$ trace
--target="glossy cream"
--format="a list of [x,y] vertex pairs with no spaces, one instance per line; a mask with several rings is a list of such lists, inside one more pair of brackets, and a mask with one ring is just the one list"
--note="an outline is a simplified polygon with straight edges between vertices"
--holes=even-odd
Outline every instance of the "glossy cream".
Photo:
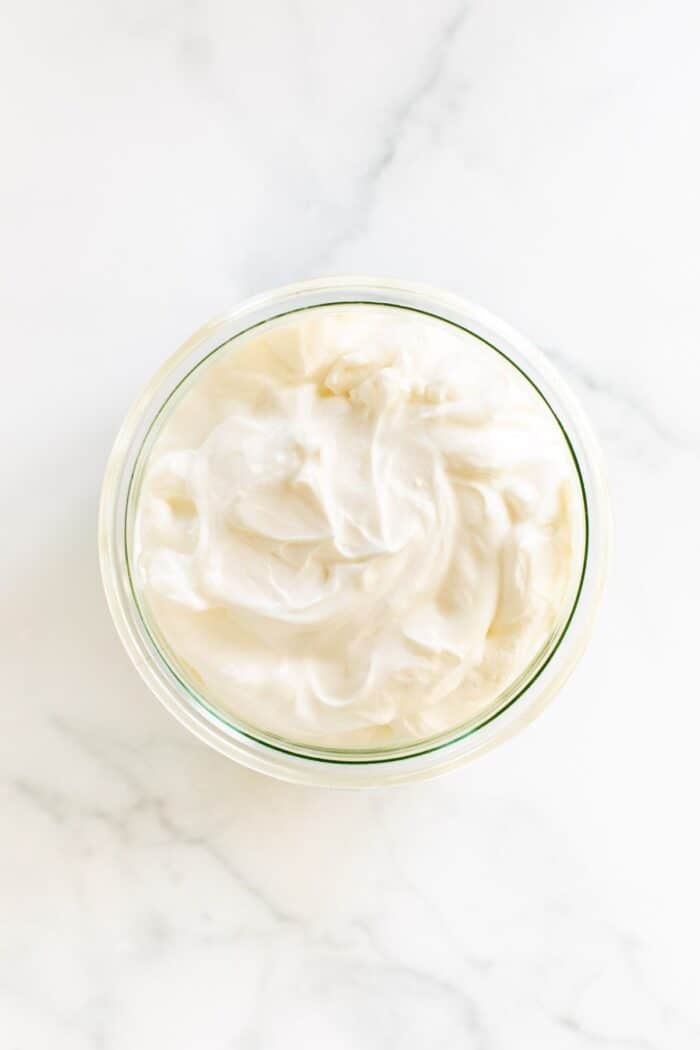
[[230,714],[234,721],[294,742],[337,748],[391,747],[439,735],[491,709],[548,644],[571,603],[581,560],[581,496],[571,453],[549,408],[528,381],[496,351],[447,323],[394,307],[354,305],[307,310],[267,324],[239,338],[199,366],[163,423],[149,455],[139,491],[134,530],[136,582],[147,617],[184,676],[209,704]]

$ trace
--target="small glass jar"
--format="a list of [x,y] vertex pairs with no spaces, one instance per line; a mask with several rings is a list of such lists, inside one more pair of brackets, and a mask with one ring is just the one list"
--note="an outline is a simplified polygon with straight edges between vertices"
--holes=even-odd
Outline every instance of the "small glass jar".
[[[250,299],[198,330],[152,377],[129,412],[117,436],[105,473],[99,516],[99,547],[102,575],[109,608],[125,648],[145,682],[167,709],[198,737],[223,754],[254,770],[293,782],[331,786],[364,787],[424,778],[455,768],[498,743],[536,716],[558,691],[580,657],[589,638],[607,570],[610,535],[609,505],[599,449],[581,408],[556,370],[526,339],[481,308],[444,292],[397,281],[362,277],[334,277],[290,285]],[[506,358],[534,386],[554,414],[573,457],[580,484],[584,526],[580,577],[547,643],[532,662],[487,711],[439,737],[406,746],[369,751],[316,748],[291,743],[237,723],[232,714],[217,709],[184,678],[152,633],[133,581],[130,562],[131,533],[142,468],[174,396],[184,388],[198,365],[238,336],[278,317],[320,305],[383,304],[408,309],[442,320],[469,333]]]

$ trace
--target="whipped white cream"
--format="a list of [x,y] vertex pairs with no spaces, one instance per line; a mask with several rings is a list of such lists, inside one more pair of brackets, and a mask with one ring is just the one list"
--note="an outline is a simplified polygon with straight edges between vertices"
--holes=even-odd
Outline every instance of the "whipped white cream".
[[580,562],[581,496],[571,455],[551,411],[528,381],[496,351],[446,323],[391,306],[317,307],[266,325],[238,339],[201,365],[164,422],[148,458],[139,493],[134,532],[136,578],[147,614],[185,676],[207,701],[239,721],[291,741],[337,747],[387,747],[441,734],[489,708],[539,654],[569,603]]

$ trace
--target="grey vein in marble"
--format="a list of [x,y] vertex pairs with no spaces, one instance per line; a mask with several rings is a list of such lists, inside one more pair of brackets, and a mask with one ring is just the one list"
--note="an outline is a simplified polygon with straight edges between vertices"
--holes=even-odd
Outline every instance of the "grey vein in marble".
[[395,162],[399,147],[419,108],[438,90],[451,49],[469,14],[469,5],[462,0],[452,16],[448,18],[427,55],[420,75],[392,112],[381,150],[362,178],[360,192],[353,208],[351,222],[331,238],[320,255],[313,261],[313,265],[320,268],[333,262],[341,250],[361,236],[369,226],[380,184]]
[[563,372],[568,374],[594,395],[604,396],[623,406],[638,417],[662,440],[668,445],[684,451],[696,454],[700,451],[700,446],[698,440],[683,434],[659,418],[652,408],[632,392],[596,375],[577,360],[559,350],[554,350],[548,347],[545,354],[560,367]]

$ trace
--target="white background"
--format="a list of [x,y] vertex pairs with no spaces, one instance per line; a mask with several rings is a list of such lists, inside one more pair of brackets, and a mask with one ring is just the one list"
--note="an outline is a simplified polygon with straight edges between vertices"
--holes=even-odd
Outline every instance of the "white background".
[[[530,0],[357,0],[209,0],[3,0],[0,31],[2,293],[2,629],[0,1028],[3,1050],[454,1050],[688,1050],[700,1046],[698,860],[700,426],[698,412],[700,14],[691,0]],[[569,378],[597,426],[608,460],[617,524],[616,560],[596,635],[580,669],[536,725],[479,762],[442,780],[387,791],[340,793],[286,786],[239,769],[186,735],[147,693],[120,648],[103,603],[94,546],[100,476],[116,429],[140,384],[195,326],[249,294],[292,279],[342,272],[378,273],[441,285],[493,309],[540,344]]]

